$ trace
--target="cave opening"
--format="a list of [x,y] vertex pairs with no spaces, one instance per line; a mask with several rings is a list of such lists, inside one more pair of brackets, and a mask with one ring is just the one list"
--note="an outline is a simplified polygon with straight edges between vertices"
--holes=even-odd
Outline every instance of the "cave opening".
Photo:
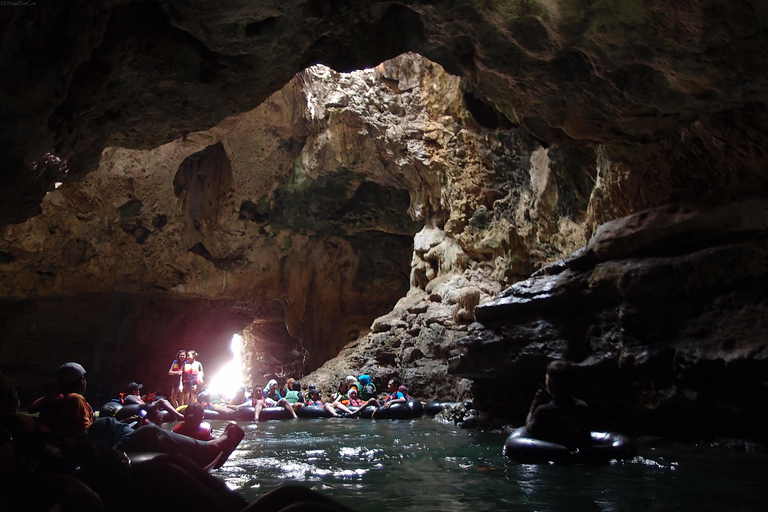
[[245,364],[243,360],[243,339],[241,333],[233,333],[229,348],[230,360],[223,365],[218,371],[215,371],[211,377],[206,379],[208,391],[223,397],[229,398],[233,397],[240,386],[247,382],[244,376]]

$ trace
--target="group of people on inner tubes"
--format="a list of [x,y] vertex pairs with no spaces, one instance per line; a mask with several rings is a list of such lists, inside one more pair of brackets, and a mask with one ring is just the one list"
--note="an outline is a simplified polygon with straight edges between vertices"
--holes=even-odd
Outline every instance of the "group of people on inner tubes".
[[100,413],[103,416],[112,416],[121,421],[143,415],[148,403],[159,410],[165,421],[185,420],[183,424],[176,425],[175,431],[185,433],[199,439],[209,439],[211,425],[202,420],[224,420],[259,421],[301,418],[328,418],[333,417],[377,419],[410,419],[420,417],[424,412],[424,405],[410,396],[406,387],[395,376],[388,381],[386,395],[380,398],[370,375],[348,376],[339,383],[337,390],[328,401],[324,401],[320,391],[315,385],[310,385],[305,392],[297,379],[289,378],[281,389],[276,379],[269,380],[265,386],[254,385],[249,395],[245,386],[240,386],[230,399],[203,388],[197,391],[204,383],[202,364],[196,360],[197,353],[191,351],[179,351],[168,373],[173,377],[171,396],[167,399],[150,393],[142,398],[141,393],[142,385],[131,381],[119,398],[105,404]]
[[346,418],[411,419],[423,415],[423,404],[409,395],[406,387],[395,376],[389,380],[387,386],[387,394],[379,399],[375,385],[367,374],[356,377],[351,375],[340,381],[337,390],[328,400],[324,400],[320,391],[315,385],[310,385],[305,392],[301,383],[293,378],[286,379],[284,387],[280,388],[276,379],[270,379],[264,387],[255,384],[249,396],[244,386],[240,387],[232,399],[227,400],[210,393],[202,392],[197,397],[197,401],[204,408],[204,419],[231,419],[263,421],[268,420],[300,418],[319,418],[342,417]]
[[[390,419],[408,419],[420,417],[431,405],[412,398],[397,377],[392,377],[387,384],[387,395],[377,399],[376,387],[368,375],[348,376],[339,383],[337,391],[328,401],[324,401],[319,390],[312,384],[305,393],[299,381],[289,378],[281,389],[276,379],[270,379],[264,387],[255,384],[249,396],[245,386],[241,386],[230,400],[204,390],[198,393],[197,388],[203,383],[203,371],[194,351],[180,351],[169,372],[176,380],[172,386],[179,391],[171,397],[172,402],[160,397],[147,397],[166,420],[185,420],[173,430],[203,440],[210,439],[211,426],[203,420],[252,420],[259,421],[301,418],[328,418],[332,417]],[[507,457],[520,462],[598,462],[635,457],[637,451],[630,439],[618,433],[591,431],[589,408],[584,401],[572,396],[574,368],[567,361],[555,360],[546,367],[545,387],[536,392],[524,425],[512,432],[505,442],[503,452]],[[141,385],[131,382],[121,398],[121,404],[107,403],[101,415],[112,415],[120,420],[140,416],[145,405],[140,396]]]
[[[179,350],[168,372],[172,378],[170,404],[180,411],[189,404],[198,403],[202,406],[204,419],[247,420],[259,421],[281,419],[337,417],[391,419],[409,419],[421,416],[424,411],[423,404],[409,395],[406,387],[394,376],[388,383],[388,393],[380,399],[370,375],[361,375],[357,378],[351,375],[341,381],[336,392],[329,401],[324,401],[316,385],[310,385],[305,393],[297,379],[289,378],[280,389],[276,379],[269,380],[265,386],[254,385],[249,396],[245,386],[241,386],[230,400],[203,389],[204,375],[202,364],[197,360],[197,353],[193,350]],[[440,405],[430,404],[429,411]]]
[[[55,371],[57,389],[29,404],[26,411],[20,409],[21,403],[15,386],[11,379],[0,372],[0,510],[79,512],[134,512],[137,508],[145,512],[165,512],[168,508],[169,489],[184,490],[173,495],[173,506],[188,511],[255,512],[283,512],[299,510],[353,512],[350,508],[318,492],[298,484],[284,484],[249,504],[223,481],[208,472],[223,465],[245,437],[244,430],[232,421],[217,438],[200,439],[179,431],[189,427],[190,418],[178,412],[174,419],[185,418],[172,431],[162,428],[163,414],[172,414],[173,405],[163,398],[148,405],[140,395],[141,384],[131,383],[121,399],[97,417],[85,396],[88,381],[85,368],[77,362],[67,362]],[[119,421],[115,416],[124,409],[135,412],[135,406],[142,412]]]
[[526,418],[526,424],[512,432],[506,440],[503,451],[506,456],[521,463],[560,462],[588,463],[633,458],[636,454],[635,447],[629,438],[617,433],[592,431],[588,405],[584,401],[571,395],[574,385],[574,369],[567,361],[555,360],[546,367],[545,386],[537,391]]

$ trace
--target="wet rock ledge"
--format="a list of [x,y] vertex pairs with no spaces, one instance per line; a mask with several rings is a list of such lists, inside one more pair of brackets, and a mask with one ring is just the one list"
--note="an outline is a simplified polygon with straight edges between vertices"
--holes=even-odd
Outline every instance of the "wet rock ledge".
[[705,208],[668,207],[649,210],[606,223],[599,228],[586,247],[507,288],[496,299],[477,306],[476,321],[458,342],[463,354],[451,360],[450,373],[473,380],[474,407],[497,419],[517,424],[522,423],[538,383],[542,383],[545,366],[551,359],[564,358],[578,363],[580,377],[577,391],[594,409],[600,427],[635,434],[662,435],[672,439],[702,440],[718,436],[745,437],[765,441],[768,424],[768,318],[765,292],[768,281],[767,201],[745,200]]

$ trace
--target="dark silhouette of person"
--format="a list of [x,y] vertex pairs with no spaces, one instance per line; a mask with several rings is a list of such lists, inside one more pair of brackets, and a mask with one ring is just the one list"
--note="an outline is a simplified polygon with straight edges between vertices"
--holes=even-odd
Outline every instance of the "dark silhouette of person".
[[563,445],[572,448],[589,445],[591,441],[590,432],[589,410],[586,403],[572,395],[574,380],[574,368],[567,362],[559,360],[550,363],[547,368],[545,385],[547,390],[539,389],[531,405],[526,421],[527,432],[530,437]]

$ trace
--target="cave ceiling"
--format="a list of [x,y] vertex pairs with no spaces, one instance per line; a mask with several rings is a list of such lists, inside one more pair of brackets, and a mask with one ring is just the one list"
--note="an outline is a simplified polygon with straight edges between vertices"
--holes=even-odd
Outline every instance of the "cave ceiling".
[[41,199],[57,182],[78,180],[95,169],[105,146],[150,149],[191,132],[209,128],[227,116],[252,109],[308,66],[320,62],[340,71],[369,67],[407,51],[417,52],[468,80],[479,96],[546,143],[603,142],[614,159],[639,160],[651,165],[654,159],[679,160],[680,174],[693,174],[706,167],[733,167],[746,174],[761,175],[766,161],[761,147],[765,130],[767,6],[759,1],[644,2],[500,1],[285,1],[246,2],[134,1],[109,2],[83,1],[4,6],[0,13],[2,27],[2,118],[0,170],[0,222],[19,222],[38,212]]

